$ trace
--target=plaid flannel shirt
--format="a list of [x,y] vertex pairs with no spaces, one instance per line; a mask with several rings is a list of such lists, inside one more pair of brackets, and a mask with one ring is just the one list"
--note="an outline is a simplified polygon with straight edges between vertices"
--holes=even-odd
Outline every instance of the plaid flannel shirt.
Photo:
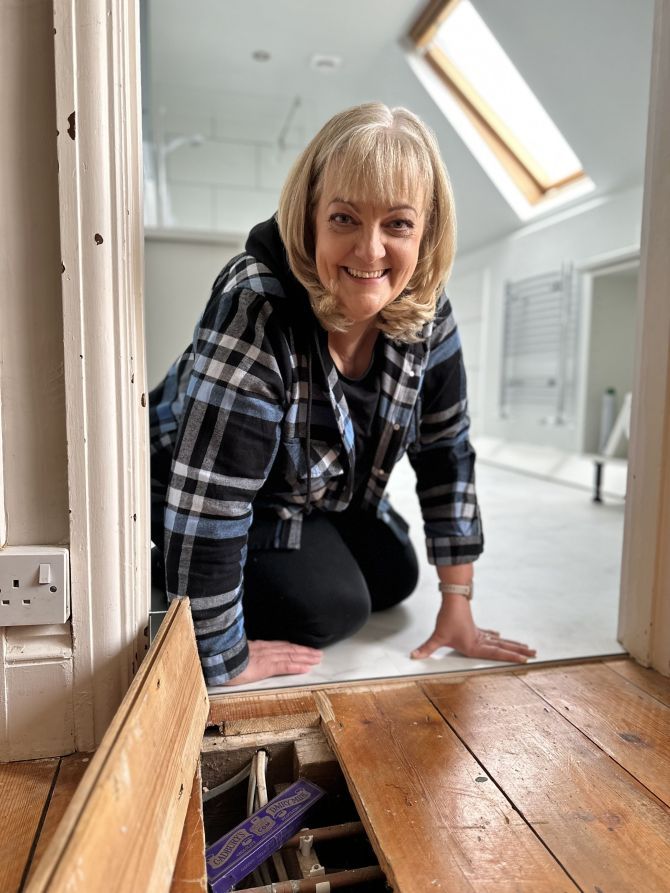
[[[307,419],[310,415],[311,504],[324,512],[345,510],[353,496],[354,431],[336,369],[327,350],[327,337],[305,302],[288,295],[276,275],[247,253],[232,260],[217,278],[209,301],[189,347],[150,396],[153,541],[163,533],[168,598],[189,595],[201,662],[207,684],[222,684],[242,672],[249,659],[241,605],[248,532],[255,506],[275,510],[277,522],[274,546],[298,549],[308,486],[306,447]],[[439,302],[435,319],[425,327],[422,342],[406,345],[385,338],[379,409],[380,435],[362,506],[380,513],[385,509],[384,491],[392,468],[406,450],[415,471],[430,563],[437,564],[469,563],[484,549],[474,482],[474,452],[469,442],[465,376],[459,338],[446,294]]]

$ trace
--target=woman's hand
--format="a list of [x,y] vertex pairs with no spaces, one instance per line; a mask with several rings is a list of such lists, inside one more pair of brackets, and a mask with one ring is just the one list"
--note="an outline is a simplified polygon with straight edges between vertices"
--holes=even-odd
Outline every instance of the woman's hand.
[[243,672],[232,679],[226,685],[239,685],[258,681],[275,676],[299,674],[305,673],[321,662],[322,654],[320,650],[283,641],[277,641],[249,640],[248,644],[250,656],[248,665]]
[[435,629],[429,639],[411,653],[411,659],[423,659],[428,657],[441,647],[449,647],[468,657],[523,663],[530,657],[535,656],[536,652],[525,644],[502,638],[498,632],[478,628],[474,623],[469,601],[459,594],[445,594],[437,617]]

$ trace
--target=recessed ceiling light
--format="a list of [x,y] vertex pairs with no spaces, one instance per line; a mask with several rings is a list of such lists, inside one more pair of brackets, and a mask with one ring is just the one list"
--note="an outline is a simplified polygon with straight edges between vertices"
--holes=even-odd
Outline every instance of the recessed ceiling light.
[[261,62],[265,62],[270,61],[271,55],[268,51],[262,50],[257,50],[252,53],[252,58],[256,61]]
[[343,61],[341,56],[320,54],[314,54],[310,61],[310,67],[315,70],[323,72],[331,72],[341,67]]

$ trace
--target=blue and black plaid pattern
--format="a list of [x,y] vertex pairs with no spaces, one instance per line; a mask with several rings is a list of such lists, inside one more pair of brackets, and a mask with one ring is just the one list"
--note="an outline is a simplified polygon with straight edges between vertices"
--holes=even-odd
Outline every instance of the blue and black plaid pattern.
[[[277,514],[275,545],[279,548],[299,548],[302,517],[307,497],[307,407],[311,389],[310,464],[312,506],[325,511],[341,511],[351,503],[353,482],[354,432],[337,372],[328,352],[325,332],[296,306],[271,271],[247,254],[233,259],[218,277],[191,344],[150,396],[153,539],[163,534],[168,597],[190,596],[199,652],[207,684],[222,684],[240,673],[249,661],[241,605],[247,538],[254,506]],[[445,295],[420,344],[402,345],[385,339],[380,402],[380,436],[363,502],[371,511],[384,509],[384,491],[392,468],[406,450],[417,475],[417,490],[422,507],[429,560],[436,564],[470,563],[484,548],[474,484],[474,452],[469,442],[465,376],[458,333]],[[312,342],[312,380],[309,384],[306,337]]]

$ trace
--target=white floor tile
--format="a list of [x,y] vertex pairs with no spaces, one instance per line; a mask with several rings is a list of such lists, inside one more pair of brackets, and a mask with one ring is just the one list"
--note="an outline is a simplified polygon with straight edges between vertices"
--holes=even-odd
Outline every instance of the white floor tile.
[[[621,652],[616,635],[624,508],[623,500],[611,500],[601,505],[593,504],[587,491],[487,465],[480,460],[477,471],[478,494],[482,508],[486,548],[476,565],[475,618],[480,625],[500,630],[506,637],[523,641],[536,648],[538,660],[584,657]],[[307,675],[277,678],[247,686],[211,688],[211,693],[410,675],[491,666],[494,662],[469,659],[445,649],[426,661],[411,661],[408,654],[430,635],[439,601],[436,572],[427,562],[413,472],[405,460],[396,469],[388,487],[395,507],[407,518],[420,561],[421,573],[418,589],[404,604],[374,616],[353,638],[325,649],[322,663]]]

